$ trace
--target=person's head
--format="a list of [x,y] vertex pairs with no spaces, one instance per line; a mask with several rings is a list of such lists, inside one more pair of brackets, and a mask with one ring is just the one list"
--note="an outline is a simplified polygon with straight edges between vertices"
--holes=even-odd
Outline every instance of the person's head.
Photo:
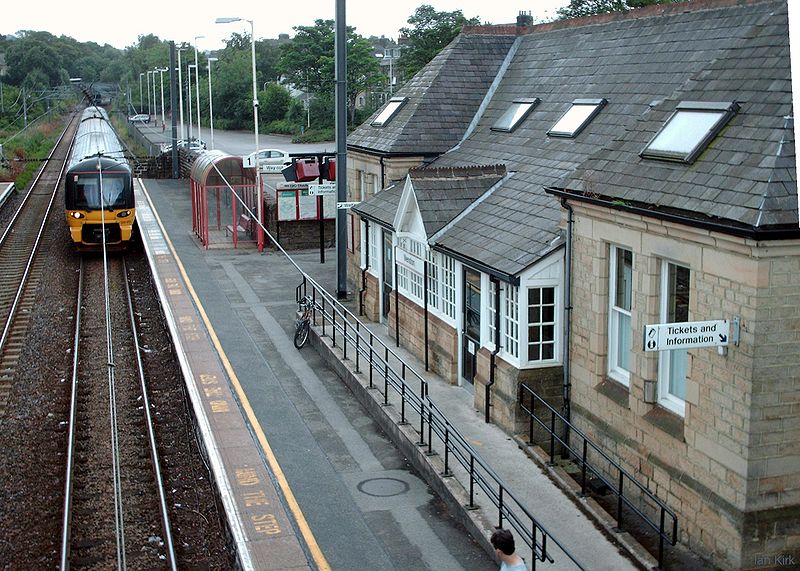
[[506,555],[512,555],[515,550],[515,546],[513,534],[509,530],[503,529],[497,529],[491,536],[490,541],[493,547]]

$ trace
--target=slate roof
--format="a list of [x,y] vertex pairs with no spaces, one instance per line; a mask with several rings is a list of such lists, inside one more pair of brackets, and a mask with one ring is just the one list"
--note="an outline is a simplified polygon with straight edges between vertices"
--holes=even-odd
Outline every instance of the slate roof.
[[[789,65],[786,1],[725,2],[657,6],[634,11],[625,16],[582,19],[581,24],[559,28],[536,26],[524,37],[476,128],[465,141],[433,162],[433,167],[504,163],[514,174],[453,225],[437,241],[436,248],[514,276],[560,245],[560,206],[543,188],[553,186],[634,126],[643,137],[634,143],[637,154],[666,117],[670,102],[690,92],[695,100],[733,99],[747,101],[749,110],[734,117],[743,131],[734,140],[716,143],[735,147],[720,160],[733,161],[743,153],[753,160],[745,147],[748,137],[761,137],[777,143],[784,136],[781,165],[788,168],[788,157],[793,155],[793,136],[783,125],[783,116],[792,113],[786,98]],[[682,201],[674,198],[674,207],[693,208],[685,197],[689,190],[713,181],[714,199],[724,208],[757,209],[762,193],[744,187],[752,174],[742,171],[742,178],[730,177],[736,163],[724,169],[708,151],[695,162],[694,172],[682,174],[681,184],[670,183],[673,189],[684,188]],[[638,157],[613,147],[590,164],[595,174],[609,167],[618,169],[606,181],[636,194],[643,179],[649,177],[653,185],[666,183],[683,166],[664,164],[650,165],[648,177],[636,176]],[[578,98],[606,98],[608,103],[594,120],[574,139],[547,137],[546,132]],[[513,133],[494,132],[489,129],[515,98],[540,97],[541,103]],[[794,168],[772,170],[772,195],[761,210],[785,206],[794,180]],[[741,76],[723,77],[721,72],[732,67],[741,71]],[[637,124],[640,117],[653,118],[645,131]],[[762,68],[782,69],[772,76]],[[662,100],[666,102],[651,110],[650,103]],[[681,196],[664,191],[661,198]],[[773,162],[779,148],[772,144]],[[735,82],[746,82],[739,91]],[[726,139],[729,127],[718,140]],[[719,178],[721,168],[728,173]]]
[[[721,53],[704,70],[666,100],[645,111],[641,118],[616,140],[593,156],[556,186],[572,193],[588,194],[592,196],[693,218],[699,222],[708,222],[741,230],[750,229],[753,235],[765,236],[765,232],[798,228],[798,212],[793,121],[788,117],[792,115],[792,93],[789,60],[787,5],[780,2],[773,14],[767,13],[749,33],[729,49]],[[681,101],[737,102],[742,108],[692,165],[639,158],[639,154]]]
[[386,154],[439,155],[458,143],[461,139],[495,78],[515,39],[513,35],[460,34],[417,74],[395,93],[396,97],[408,96],[408,101],[384,127],[373,127],[370,123],[379,115],[381,108],[348,136],[348,147]]
[[[506,173],[504,165],[492,165],[494,166],[455,168],[416,168],[409,171],[407,178],[411,183],[427,237],[431,237],[503,179]],[[393,227],[394,218],[405,186],[401,183],[356,206],[352,210],[356,213],[388,227]]]

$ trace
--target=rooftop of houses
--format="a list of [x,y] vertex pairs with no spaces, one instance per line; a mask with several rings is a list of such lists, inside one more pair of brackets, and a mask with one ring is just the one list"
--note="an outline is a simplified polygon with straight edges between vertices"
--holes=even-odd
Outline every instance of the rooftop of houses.
[[[497,42],[508,56],[489,82],[461,86],[482,100],[467,121],[461,120],[461,139],[429,165],[436,168],[492,164],[505,165],[509,174],[459,213],[433,238],[435,248],[514,276],[561,245],[560,204],[545,188],[582,197],[605,197],[607,206],[639,205],[655,216],[682,213],[688,222],[712,219],[720,230],[738,233],[743,228],[797,228],[797,204],[792,115],[787,6],[786,0],[705,0],[675,5],[659,5],[630,12],[529,27],[526,34],[511,38],[505,29],[496,37],[481,28],[481,45]],[[437,102],[437,120],[449,113],[446,99],[418,87],[424,78],[441,73],[444,62],[435,60],[412,80],[413,86],[396,94],[409,100],[379,128],[366,123],[358,129],[355,147],[390,154],[397,149],[434,149],[428,138],[437,136],[438,126],[428,111],[428,97]],[[391,226],[389,193],[379,193],[357,209],[368,216],[386,210],[374,220]],[[446,64],[455,67],[460,57],[457,47],[470,35],[462,36],[451,45]],[[449,197],[446,183],[425,191]],[[455,115],[465,119],[466,108],[456,107]],[[675,124],[666,125],[675,112]]]

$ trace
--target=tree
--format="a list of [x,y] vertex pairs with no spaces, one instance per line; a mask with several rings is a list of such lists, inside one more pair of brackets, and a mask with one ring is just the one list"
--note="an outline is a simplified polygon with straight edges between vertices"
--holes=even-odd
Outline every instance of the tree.
[[570,0],[569,5],[563,7],[558,10],[559,19],[569,19],[613,12],[622,12],[655,4],[664,4],[682,2],[686,0]]
[[263,102],[260,102],[259,119],[263,116],[263,120],[267,123],[285,118],[289,109],[292,99],[288,90],[284,87],[276,83],[269,83],[263,95]]
[[[296,35],[291,41],[281,46],[281,52],[279,68],[289,83],[316,95],[322,101],[332,100],[335,89],[335,24],[333,20],[325,20],[317,19],[314,26],[298,26],[294,28]],[[348,26],[347,33],[347,97],[349,112],[352,119],[358,94],[380,79],[380,65],[374,57],[371,44]]]
[[463,25],[476,25],[480,23],[478,17],[467,19],[460,10],[449,12],[437,12],[431,5],[422,5],[417,8],[415,12],[407,21],[412,27],[405,27],[400,29],[401,37],[405,37],[406,45],[402,51],[399,64],[406,78],[412,76],[431,60],[459,34]]

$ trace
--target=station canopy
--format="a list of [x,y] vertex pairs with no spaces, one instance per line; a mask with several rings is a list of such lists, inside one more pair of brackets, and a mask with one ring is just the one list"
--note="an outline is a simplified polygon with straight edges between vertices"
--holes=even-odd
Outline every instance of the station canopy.
[[212,150],[200,154],[194,162],[190,174],[190,179],[197,184],[206,188],[226,186],[226,182],[234,187],[245,185],[255,185],[256,175],[255,169],[243,168],[243,160],[241,156],[231,155],[219,150]]

